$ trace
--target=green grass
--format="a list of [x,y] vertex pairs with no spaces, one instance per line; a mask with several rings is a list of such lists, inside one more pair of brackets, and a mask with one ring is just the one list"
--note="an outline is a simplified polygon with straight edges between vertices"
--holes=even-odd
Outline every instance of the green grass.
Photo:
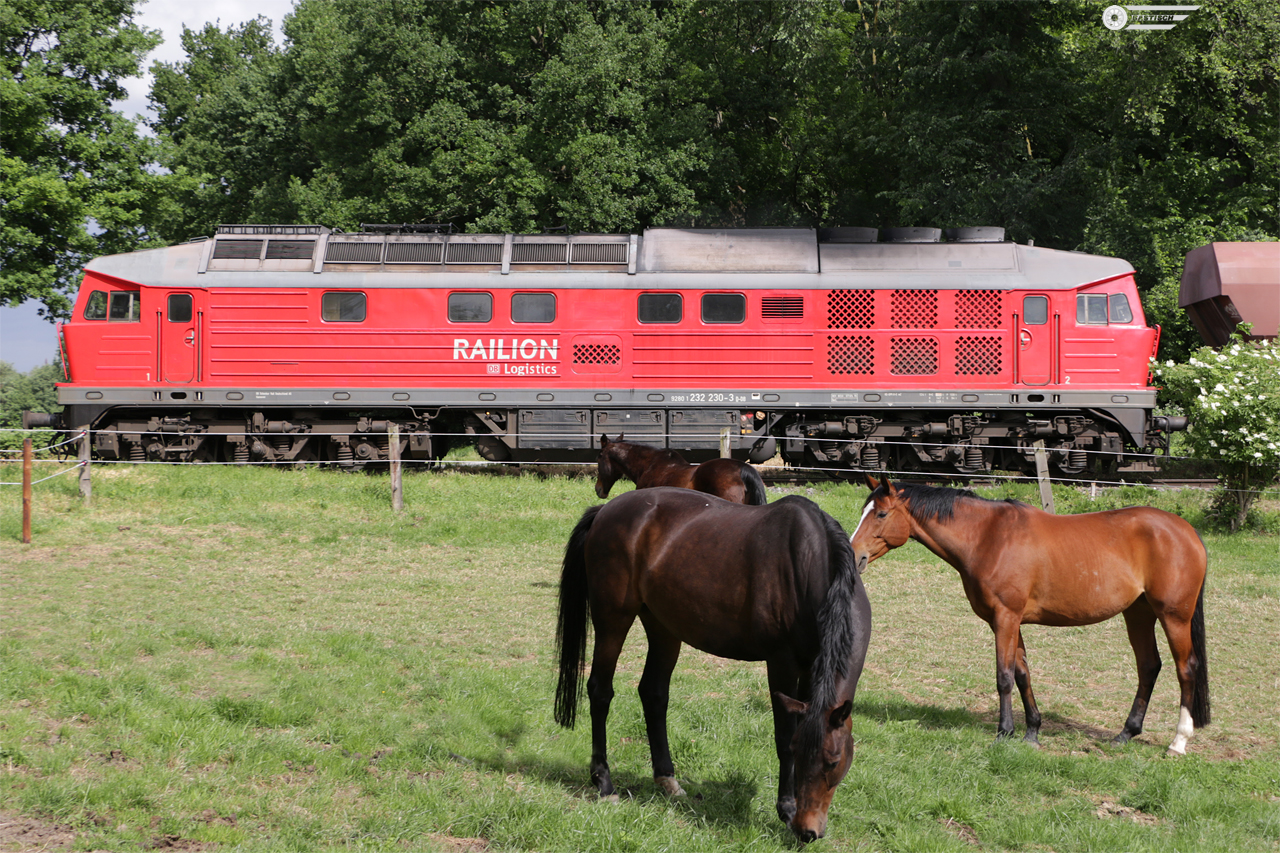
[[[762,665],[719,660],[686,648],[673,683],[670,729],[677,774],[691,796],[674,802],[661,797],[653,786],[636,687],[645,649],[638,625],[620,663],[610,727],[611,762],[622,805],[598,804],[588,782],[589,725],[562,731],[551,719],[555,598],[563,541],[582,510],[596,502],[590,480],[418,472],[405,475],[405,512],[391,512],[387,477],[308,470],[96,466],[92,505],[84,507],[71,476],[37,485],[32,545],[21,545],[18,490],[0,491],[0,812],[73,828],[78,849],[141,850],[158,843],[216,844],[218,850],[786,850],[797,846],[773,812],[777,773]],[[866,577],[876,623],[854,718],[857,757],[833,804],[828,835],[813,850],[1276,850],[1280,845],[1280,668],[1273,649],[1280,631],[1280,541],[1275,536],[1207,536],[1212,563],[1207,601],[1214,724],[1196,734],[1183,760],[1163,755],[1176,723],[1176,682],[1168,665],[1155,691],[1146,733],[1124,749],[1106,746],[1133,700],[1133,662],[1120,620],[1082,629],[1026,629],[1034,685],[1046,720],[1040,750],[994,741],[996,705],[991,632],[970,612],[955,571],[912,543],[872,565]],[[1134,489],[1093,502],[1077,490],[1056,491],[1060,513],[1122,502],[1176,506],[1196,524],[1204,502],[1195,494]],[[834,485],[801,489],[848,525],[856,519],[866,488]]]

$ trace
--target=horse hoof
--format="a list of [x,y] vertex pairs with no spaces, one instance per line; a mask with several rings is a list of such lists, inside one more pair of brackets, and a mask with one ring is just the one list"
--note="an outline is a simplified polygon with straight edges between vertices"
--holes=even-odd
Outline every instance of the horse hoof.
[[671,776],[664,776],[662,777],[655,777],[655,781],[659,788],[669,797],[683,797],[687,794],[675,778]]
[[1130,742],[1130,736],[1122,732],[1122,733],[1116,735],[1110,742],[1112,746],[1123,746]]
[[1168,747],[1167,754],[1171,756],[1186,756],[1186,749],[1185,745],[1181,745],[1173,744]]
[[616,793],[600,796],[599,802],[611,804],[620,804],[620,796]]
[[1033,735],[1028,735],[1023,738],[1024,743],[1034,748],[1039,749],[1041,746],[1038,740],[1038,737]]

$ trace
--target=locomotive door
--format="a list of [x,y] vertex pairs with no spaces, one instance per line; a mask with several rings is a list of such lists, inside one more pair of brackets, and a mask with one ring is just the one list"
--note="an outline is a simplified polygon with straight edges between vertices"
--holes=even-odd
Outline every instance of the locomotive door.
[[170,291],[162,293],[163,302],[157,312],[160,380],[169,383],[189,383],[200,379],[200,357],[203,315],[202,291]]
[[1020,313],[1015,316],[1015,382],[1035,386],[1047,385],[1051,377],[1053,344],[1052,339],[1053,324],[1049,323],[1050,300],[1046,295],[1032,294],[1024,297]]

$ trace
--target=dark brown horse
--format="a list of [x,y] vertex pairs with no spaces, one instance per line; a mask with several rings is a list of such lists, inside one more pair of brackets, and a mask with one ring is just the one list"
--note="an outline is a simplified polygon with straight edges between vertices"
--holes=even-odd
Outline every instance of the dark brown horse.
[[766,661],[780,769],[777,812],[800,840],[809,841],[824,835],[831,798],[853,759],[850,714],[870,635],[870,606],[845,535],[838,523],[807,499],[791,496],[764,507],[743,506],[683,488],[636,489],[584,513],[567,544],[560,587],[557,638],[559,669],[554,718],[567,728],[575,725],[590,617],[596,635],[587,688],[592,722],[591,778],[602,798],[616,797],[606,757],[606,724],[616,663],[633,620],[639,617],[648,638],[648,653],[639,686],[656,782],[670,796],[684,793],[674,776],[666,726],[670,679],[683,643],[724,658]]
[[1025,740],[1036,744],[1041,718],[1032,691],[1020,625],[1077,626],[1098,623],[1122,612],[1137,663],[1138,689],[1129,717],[1113,743],[1124,743],[1140,732],[1161,662],[1154,629],[1157,619],[1162,625],[1175,661],[1180,690],[1180,717],[1170,752],[1184,755],[1188,738],[1210,720],[1203,599],[1208,554],[1201,539],[1189,523],[1177,516],[1148,506],[1059,517],[1016,501],[991,501],[965,491],[916,485],[896,487],[886,477],[880,484],[867,476],[872,491],[851,542],[859,568],[913,538],[957,569],[974,612],[991,626],[995,636],[997,681],[1000,702],[999,737],[1011,736],[1014,729],[1010,694],[1015,683],[1021,694],[1027,725]]
[[673,486],[704,492],[741,504],[764,505],[767,501],[764,484],[759,474],[750,464],[727,458],[718,458],[699,464],[690,463],[674,450],[662,449],[625,441],[621,434],[613,442],[601,435],[601,452],[598,458],[598,474],[596,489],[597,496],[605,499],[616,481],[621,478],[629,479],[640,489],[658,486]]

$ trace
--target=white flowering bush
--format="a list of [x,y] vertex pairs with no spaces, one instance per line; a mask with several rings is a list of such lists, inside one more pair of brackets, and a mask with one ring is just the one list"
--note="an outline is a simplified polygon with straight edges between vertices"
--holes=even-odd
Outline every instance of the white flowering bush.
[[1217,463],[1220,471],[1220,487],[1214,503],[1223,510],[1232,531],[1243,525],[1256,498],[1280,476],[1280,348],[1273,342],[1246,342],[1235,336],[1223,349],[1201,348],[1184,364],[1152,362],[1152,371],[1168,400],[1180,406],[1190,421],[1186,442],[1197,457]]

